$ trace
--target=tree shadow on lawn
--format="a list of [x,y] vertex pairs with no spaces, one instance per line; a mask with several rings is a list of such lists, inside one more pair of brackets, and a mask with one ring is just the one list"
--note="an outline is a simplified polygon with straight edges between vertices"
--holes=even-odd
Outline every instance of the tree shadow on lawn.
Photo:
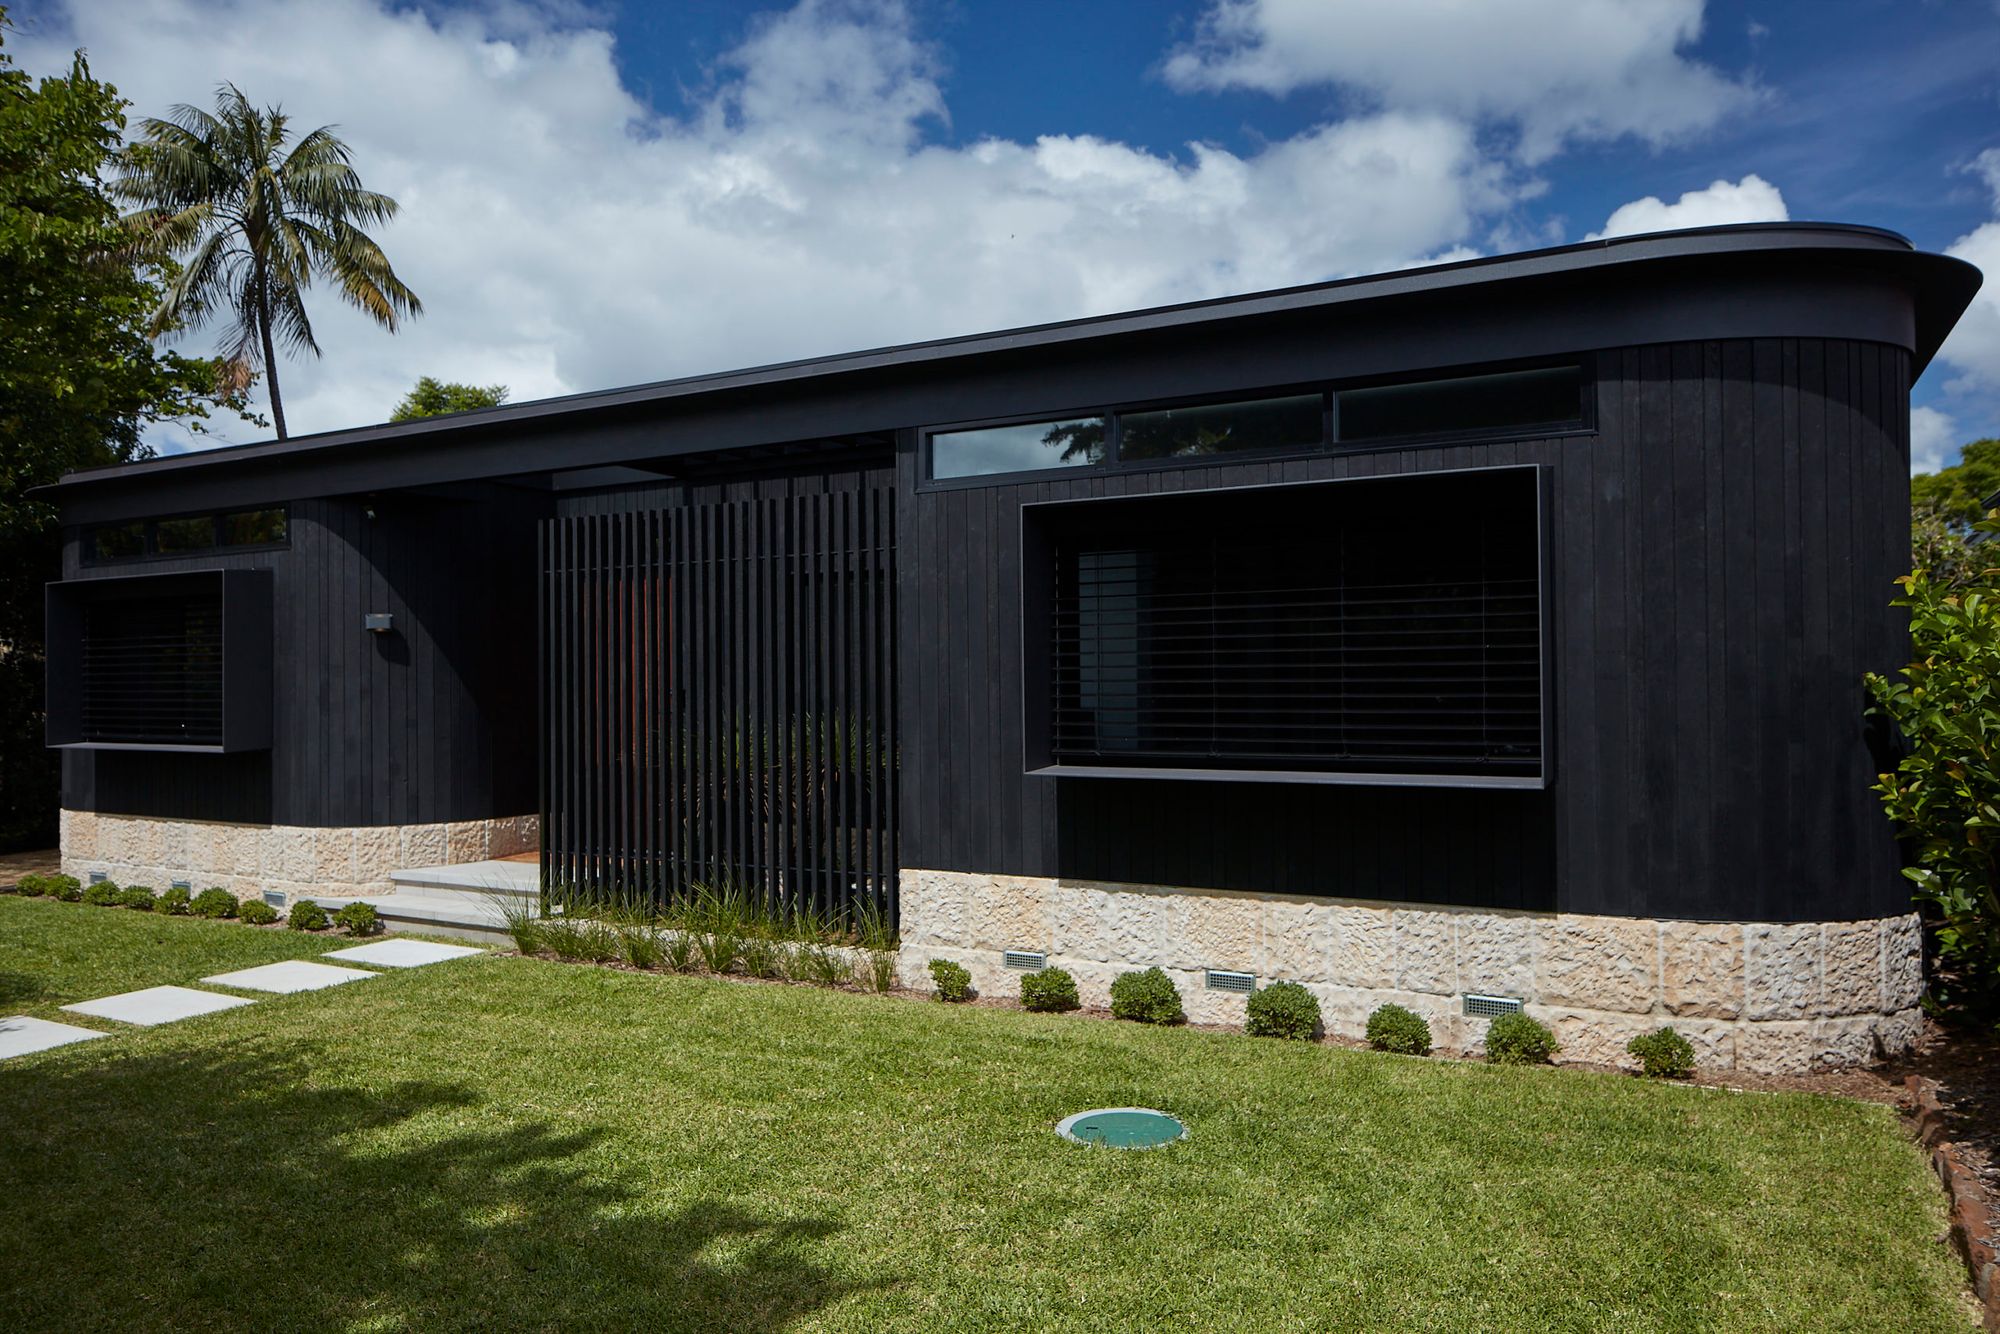
[[22,1005],[38,1001],[48,994],[48,990],[38,978],[24,974],[0,971],[0,1010],[10,1011]]
[[598,1153],[599,1132],[534,1122],[478,1129],[484,1098],[467,1088],[418,1080],[371,1086],[315,1084],[310,1064],[243,1041],[218,1049],[15,1070],[0,1087],[0,1328],[62,1327],[419,1329],[485,1327],[777,1330],[855,1290],[814,1258],[838,1227],[823,1219],[771,1219],[722,1202],[652,1203]]

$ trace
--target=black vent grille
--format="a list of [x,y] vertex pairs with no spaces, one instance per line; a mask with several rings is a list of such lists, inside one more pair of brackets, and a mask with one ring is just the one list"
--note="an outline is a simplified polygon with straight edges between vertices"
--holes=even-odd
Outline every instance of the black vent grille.
[[82,648],[82,732],[85,742],[217,746],[223,742],[223,612],[219,585],[215,593],[100,601],[86,607]]
[[1541,644],[1537,519],[1532,474],[1510,470],[1469,488],[1467,474],[1263,493],[1256,503],[1219,495],[1205,512],[1179,502],[1145,519],[1120,518],[1096,532],[1074,523],[1057,539],[1052,633],[1051,755],[1059,764],[1535,777],[1541,762]]

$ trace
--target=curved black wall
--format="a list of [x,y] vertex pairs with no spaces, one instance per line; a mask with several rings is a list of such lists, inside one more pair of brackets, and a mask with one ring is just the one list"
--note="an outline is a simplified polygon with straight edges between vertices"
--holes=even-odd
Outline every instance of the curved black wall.
[[[937,491],[919,490],[913,438],[901,449],[902,550],[903,866],[1641,916],[1751,920],[1834,920],[1907,911],[1896,847],[1869,785],[1878,769],[1863,716],[1862,673],[1901,665],[1908,639],[1888,601],[1907,566],[1909,352],[1877,343],[1793,338],[1659,344],[1595,353],[1597,431],[1567,438],[1331,454],[1313,458]],[[1553,782],[1542,793],[1030,777],[1021,773],[1019,508],[1023,502],[1534,462],[1550,471]]]

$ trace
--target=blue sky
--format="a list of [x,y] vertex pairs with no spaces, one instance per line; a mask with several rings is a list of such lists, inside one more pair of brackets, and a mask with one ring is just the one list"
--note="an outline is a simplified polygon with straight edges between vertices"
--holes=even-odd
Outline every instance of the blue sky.
[[[519,398],[1582,239],[1593,234],[1776,216],[1874,223],[2000,269],[2000,5],[1991,0],[1397,0],[1098,0],[1094,3],[801,0],[797,3],[387,5],[367,0],[98,0],[25,12],[16,49],[29,69],[51,69],[79,44],[145,115],[229,79],[309,123],[338,122],[366,177],[406,206],[381,239],[429,313],[394,339],[321,300],[324,361],[284,366],[295,431],[377,421],[417,373],[510,384]],[[1914,435],[1925,462],[1947,462],[1961,440],[2000,432],[2000,296],[1990,292],[1918,388]],[[206,444],[164,432],[162,448]]]

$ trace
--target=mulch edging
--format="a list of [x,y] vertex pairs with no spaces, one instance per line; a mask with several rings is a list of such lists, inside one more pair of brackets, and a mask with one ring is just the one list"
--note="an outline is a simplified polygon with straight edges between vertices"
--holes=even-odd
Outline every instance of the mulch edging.
[[1950,1239],[1968,1266],[1975,1292],[1983,1308],[1985,1330],[2000,1334],[2000,1216],[1987,1196],[1982,1178],[1948,1137],[1948,1117],[1939,1097],[1939,1081],[1913,1073],[1906,1080],[1913,1104],[1913,1116],[1919,1141],[1932,1152],[1932,1165],[1950,1200]]

